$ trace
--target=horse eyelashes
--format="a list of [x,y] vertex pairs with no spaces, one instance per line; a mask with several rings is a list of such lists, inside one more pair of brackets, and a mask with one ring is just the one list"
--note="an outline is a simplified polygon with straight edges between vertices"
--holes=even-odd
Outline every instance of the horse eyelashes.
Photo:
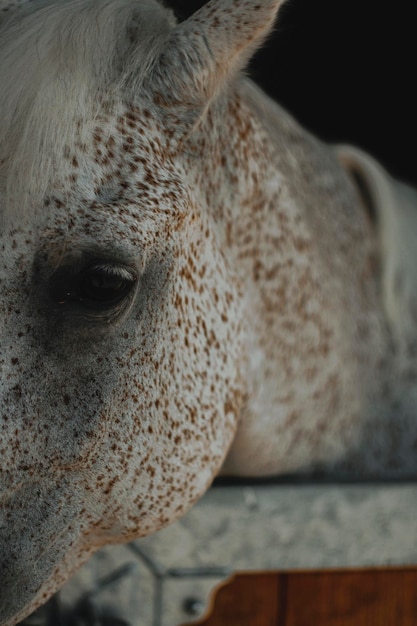
[[129,268],[119,265],[113,265],[107,262],[90,265],[74,273],[67,269],[61,269],[52,278],[50,289],[50,296],[59,307],[76,306],[80,309],[103,310],[119,306],[130,293],[137,282],[136,274]]
[[89,268],[82,273],[78,283],[78,288],[81,298],[86,302],[94,302],[95,304],[105,306],[111,304],[117,303],[127,295],[135,283],[135,278],[125,267],[111,266],[107,265],[94,266]]

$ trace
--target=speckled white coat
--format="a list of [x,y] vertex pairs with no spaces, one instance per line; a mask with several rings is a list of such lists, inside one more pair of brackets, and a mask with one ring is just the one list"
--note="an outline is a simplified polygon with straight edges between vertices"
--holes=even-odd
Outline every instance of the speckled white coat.
[[347,147],[337,152],[315,140],[238,72],[273,24],[280,0],[214,0],[180,25],[155,0],[67,0],[14,4],[6,0],[0,22],[0,625],[13,626],[56,591],[88,556],[103,545],[149,534],[175,520],[198,499],[221,470],[227,474],[315,473],[351,476],[404,476],[417,471],[414,243],[417,231],[411,192],[395,185],[371,159]]

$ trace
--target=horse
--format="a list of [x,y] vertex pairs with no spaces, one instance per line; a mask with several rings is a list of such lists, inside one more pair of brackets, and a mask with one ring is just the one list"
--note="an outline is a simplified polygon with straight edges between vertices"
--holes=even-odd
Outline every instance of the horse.
[[13,626],[47,600],[99,547],[149,535],[178,519],[206,491],[216,475],[291,475],[402,478],[417,473],[417,423],[416,262],[417,220],[415,192],[390,177],[371,157],[352,147],[327,145],[312,136],[241,73],[251,56],[271,31],[283,0],[212,0],[181,23],[158,0],[2,0],[0,18],[0,613],[0,626]]

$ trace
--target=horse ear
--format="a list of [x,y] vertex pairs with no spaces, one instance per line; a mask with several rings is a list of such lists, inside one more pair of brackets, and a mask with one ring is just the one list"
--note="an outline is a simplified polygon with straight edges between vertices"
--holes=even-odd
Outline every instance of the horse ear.
[[278,9],[284,0],[211,0],[188,19],[175,27],[160,59],[155,74],[156,82],[154,86],[155,102],[178,119],[192,123],[196,121],[214,97],[237,72],[242,69],[256,49],[261,45],[273,26]]

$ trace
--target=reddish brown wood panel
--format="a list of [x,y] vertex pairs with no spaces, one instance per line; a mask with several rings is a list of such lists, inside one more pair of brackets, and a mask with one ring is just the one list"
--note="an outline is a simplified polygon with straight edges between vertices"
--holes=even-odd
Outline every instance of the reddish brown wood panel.
[[231,581],[220,587],[215,595],[212,610],[209,617],[201,621],[188,624],[183,626],[238,626],[276,626],[278,613],[278,600],[277,589],[278,579],[276,574],[237,574]]
[[286,595],[287,601],[284,626],[309,626],[313,625],[332,626],[417,626],[417,570],[376,570],[374,571],[338,572],[329,573],[289,575]]
[[374,570],[245,574],[237,574],[230,583],[220,588],[215,597],[209,618],[183,626],[417,626],[417,569],[376,569]]

